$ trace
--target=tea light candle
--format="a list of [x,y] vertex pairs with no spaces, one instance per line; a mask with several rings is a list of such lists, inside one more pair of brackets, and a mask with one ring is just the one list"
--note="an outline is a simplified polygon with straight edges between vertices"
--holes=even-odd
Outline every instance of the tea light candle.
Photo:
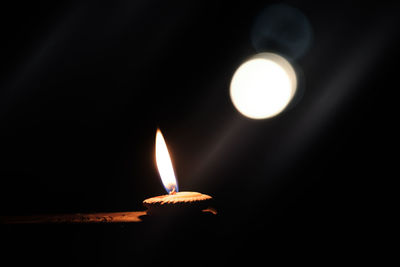
[[157,129],[155,150],[157,167],[163,184],[168,193],[169,194],[149,198],[143,201],[144,206],[148,208],[148,214],[152,214],[168,212],[174,210],[183,210],[194,212],[198,212],[208,207],[208,205],[212,199],[212,197],[208,195],[189,191],[178,192],[178,186],[171,160],[164,137],[159,129]]

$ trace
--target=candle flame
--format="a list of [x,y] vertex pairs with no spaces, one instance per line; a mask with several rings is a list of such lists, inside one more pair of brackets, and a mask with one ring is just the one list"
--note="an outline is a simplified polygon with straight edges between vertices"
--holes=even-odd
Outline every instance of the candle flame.
[[171,194],[171,193],[178,192],[178,187],[171,159],[168,151],[167,146],[161,131],[157,128],[156,137],[156,143],[155,148],[156,162],[157,168],[161,178],[163,184],[167,192]]

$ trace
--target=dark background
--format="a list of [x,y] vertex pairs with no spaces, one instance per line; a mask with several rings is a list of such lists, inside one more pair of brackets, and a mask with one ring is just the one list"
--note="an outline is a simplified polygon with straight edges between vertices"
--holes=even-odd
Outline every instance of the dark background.
[[389,175],[392,125],[396,107],[390,104],[398,90],[399,5],[386,3],[339,1],[288,1],[284,3],[301,11],[312,27],[312,39],[305,54],[295,57],[277,42],[264,50],[278,52],[293,62],[299,75],[299,94],[289,109],[273,119],[256,121],[245,118],[235,110],[229,98],[229,83],[236,68],[247,58],[261,51],[253,46],[251,36],[254,22],[262,11],[278,1],[181,1],[127,1],[91,2],[52,1],[54,2],[2,3],[0,7],[0,184],[1,215],[13,215],[142,210],[142,200],[165,193],[157,174],[154,159],[154,140],[156,129],[160,127],[170,148],[181,191],[199,191],[213,196],[219,218],[209,223],[193,223],[187,228],[175,229],[173,219],[165,226],[114,225],[2,226],[3,242],[10,248],[2,252],[16,260],[25,259],[29,262],[46,262],[67,263],[74,266],[89,262],[98,264],[110,261],[115,265],[134,265],[139,257],[144,262],[172,263],[186,257],[196,262],[200,259],[207,263],[212,258],[222,264],[229,260],[263,260],[267,263],[278,254],[282,259],[321,258],[330,261],[362,251],[375,244],[374,212],[380,209],[381,182]]

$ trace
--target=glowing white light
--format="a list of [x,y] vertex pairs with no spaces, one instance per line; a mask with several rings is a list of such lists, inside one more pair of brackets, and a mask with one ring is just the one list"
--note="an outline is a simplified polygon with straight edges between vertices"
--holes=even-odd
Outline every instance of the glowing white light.
[[157,167],[163,184],[168,193],[173,191],[177,192],[178,188],[172,163],[167,147],[166,143],[160,130],[157,128],[156,137],[156,143],[155,147],[156,161]]
[[283,111],[293,97],[297,86],[297,80],[295,72],[292,66],[287,60],[280,56],[272,53],[260,53],[243,63],[236,71],[233,76],[230,87],[230,96],[236,109],[245,116],[254,119],[263,119],[272,117]]

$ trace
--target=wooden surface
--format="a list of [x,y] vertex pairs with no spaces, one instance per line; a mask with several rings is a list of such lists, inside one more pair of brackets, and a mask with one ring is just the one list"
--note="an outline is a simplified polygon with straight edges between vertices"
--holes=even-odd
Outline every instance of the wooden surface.
[[99,213],[82,213],[70,214],[48,215],[24,216],[4,216],[0,217],[0,222],[7,224],[21,224],[44,223],[117,223],[140,222],[142,221],[141,216],[146,215],[146,211],[134,211],[132,212],[121,212]]
[[[7,224],[26,224],[49,223],[133,223],[142,222],[144,217],[147,215],[147,211],[132,211],[130,212],[119,212],[97,213],[83,213],[69,214],[47,215],[19,216],[0,216],[0,223]],[[212,208],[208,208],[201,211],[204,213],[216,215],[217,211]]]

